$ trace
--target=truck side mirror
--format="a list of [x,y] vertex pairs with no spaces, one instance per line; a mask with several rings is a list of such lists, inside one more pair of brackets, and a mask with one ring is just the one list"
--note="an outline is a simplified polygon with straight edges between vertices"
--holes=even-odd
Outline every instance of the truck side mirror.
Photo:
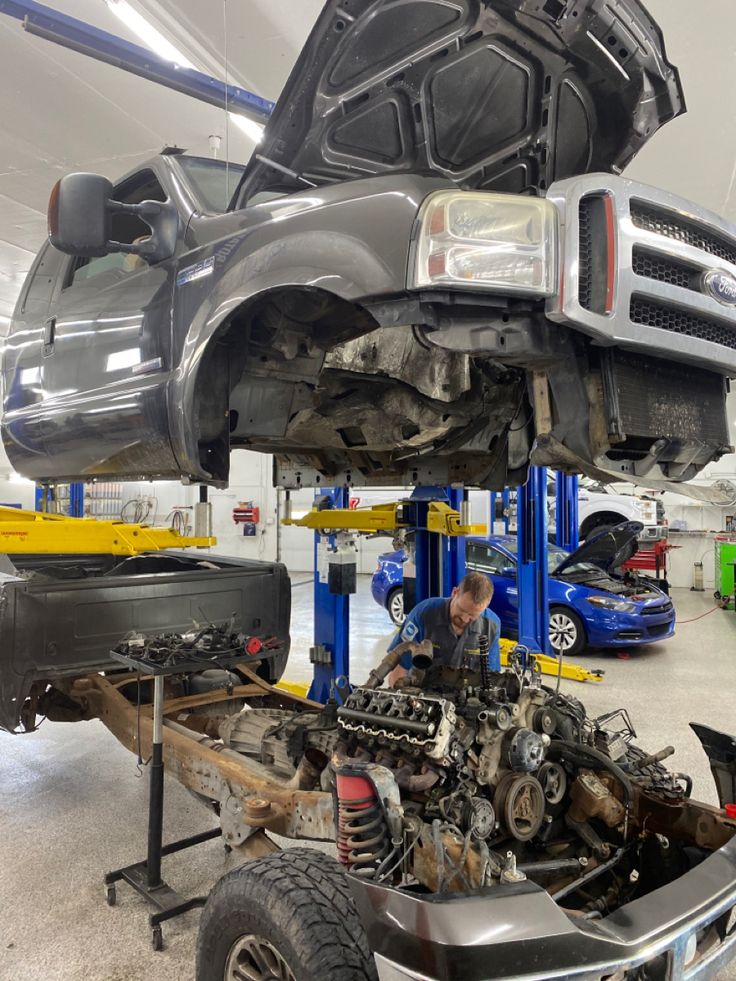
[[[80,173],[65,176],[53,187],[48,208],[48,232],[51,245],[65,254],[94,258],[117,252],[139,255],[151,264],[171,257],[175,251],[178,227],[178,213],[172,202],[146,201],[136,204],[124,204],[113,199],[113,185],[109,180],[99,175]],[[134,214],[151,227],[151,236],[133,244],[112,241],[112,216],[120,211]]]
[[111,238],[111,223],[112,213],[109,206],[113,191],[113,184],[104,177],[92,174],[79,173],[66,176],[55,184],[50,197],[48,209],[48,233],[52,246],[67,254],[88,257],[102,257],[110,252],[108,244]]

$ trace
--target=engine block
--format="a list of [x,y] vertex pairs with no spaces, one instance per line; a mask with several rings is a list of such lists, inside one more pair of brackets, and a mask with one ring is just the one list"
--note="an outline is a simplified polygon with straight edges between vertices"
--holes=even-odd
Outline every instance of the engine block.
[[454,703],[440,696],[402,693],[390,690],[384,691],[358,688],[354,690],[345,703],[338,711],[339,728],[344,733],[355,734],[360,737],[371,737],[380,743],[389,747],[419,751],[428,758],[442,765],[449,765],[451,740],[454,735],[457,718]]

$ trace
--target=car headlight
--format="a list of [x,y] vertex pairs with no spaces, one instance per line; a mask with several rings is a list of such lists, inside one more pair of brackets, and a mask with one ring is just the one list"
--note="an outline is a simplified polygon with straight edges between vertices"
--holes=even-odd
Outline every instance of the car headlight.
[[547,298],[555,292],[556,277],[557,211],[551,203],[543,199],[518,195],[463,191],[440,191],[429,195],[422,205],[411,288],[446,286],[493,289],[500,292]]
[[617,612],[628,613],[636,612],[637,608],[635,604],[615,597],[599,596],[592,596],[587,598],[587,602],[592,605]]

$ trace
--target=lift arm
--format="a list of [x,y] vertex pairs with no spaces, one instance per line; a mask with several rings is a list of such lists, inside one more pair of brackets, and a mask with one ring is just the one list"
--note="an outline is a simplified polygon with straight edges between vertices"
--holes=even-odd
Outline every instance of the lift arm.
[[170,528],[156,528],[138,524],[90,518],[72,518],[61,515],[41,513],[0,506],[0,554],[107,554],[127,556],[170,548],[206,548],[217,544],[214,537],[185,537]]
[[[412,528],[416,524],[412,512],[412,502],[395,502],[359,509],[341,508],[313,509],[299,519],[285,518],[283,524],[304,527],[325,533],[337,531],[350,531],[360,534],[370,534],[382,531],[391,532],[404,528]],[[426,530],[448,536],[486,535],[487,531],[485,524],[461,524],[461,517],[458,511],[441,501],[431,501],[428,506]]]

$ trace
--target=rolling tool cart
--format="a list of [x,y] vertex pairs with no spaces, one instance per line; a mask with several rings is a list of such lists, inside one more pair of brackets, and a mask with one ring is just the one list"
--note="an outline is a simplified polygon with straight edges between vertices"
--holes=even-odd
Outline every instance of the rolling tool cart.
[[658,586],[666,593],[669,593],[669,583],[667,577],[668,554],[671,549],[681,547],[670,544],[666,539],[659,539],[645,545],[640,541],[638,550],[631,559],[621,564],[620,571],[630,570],[637,572],[653,572]]
[[727,539],[717,537],[715,541],[715,598],[720,599],[728,599],[728,609],[734,610],[736,603],[735,569],[736,559],[736,540],[731,537]]

